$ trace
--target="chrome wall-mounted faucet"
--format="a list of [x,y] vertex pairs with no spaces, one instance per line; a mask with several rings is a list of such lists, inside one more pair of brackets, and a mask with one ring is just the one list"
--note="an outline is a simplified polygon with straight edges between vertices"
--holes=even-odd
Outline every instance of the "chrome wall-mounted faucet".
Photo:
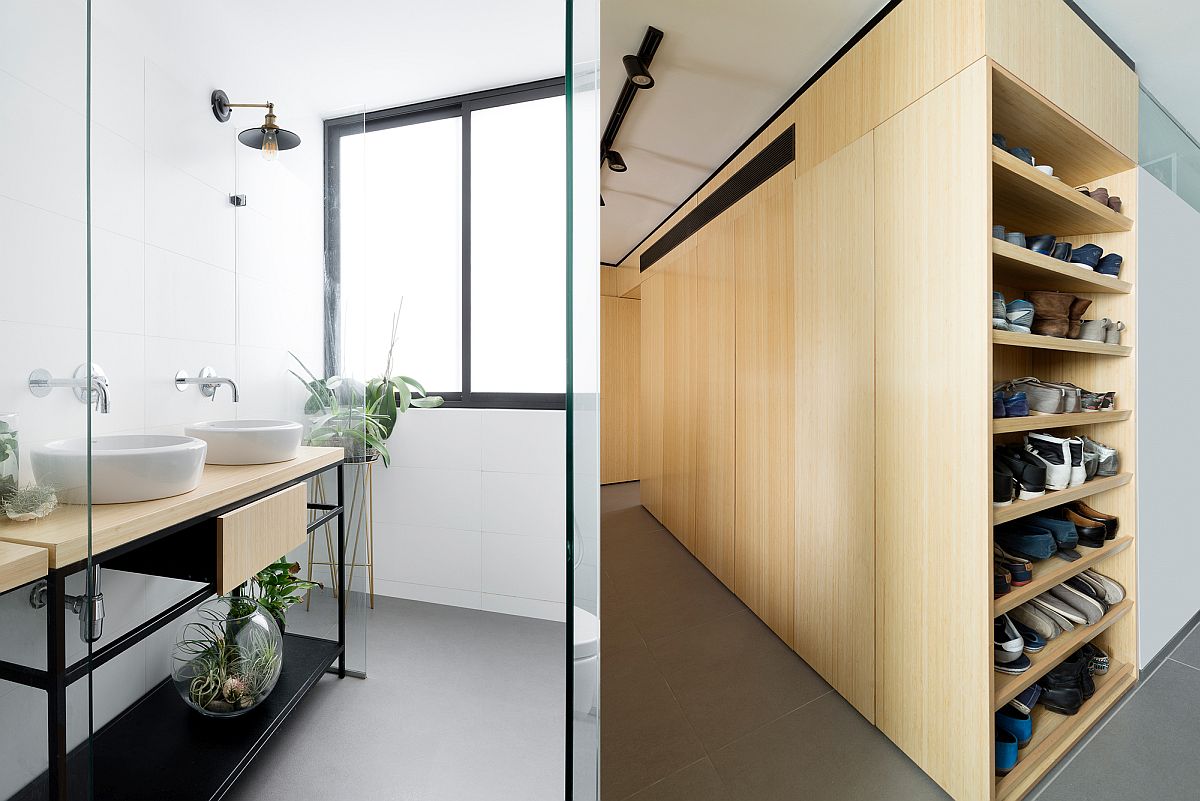
[[240,399],[240,393],[236,382],[230,378],[217,376],[214,369],[210,366],[204,366],[201,370],[199,376],[194,378],[189,377],[186,371],[180,370],[175,376],[176,389],[181,392],[186,391],[189,385],[199,385],[201,393],[215,401],[215,395],[218,387],[223,384],[229,386],[232,392],[232,399],[236,404]]
[[31,394],[39,398],[48,396],[52,389],[61,387],[72,388],[77,399],[82,403],[91,404],[103,415],[110,412],[109,391],[106,375],[102,368],[95,364],[87,365],[81,364],[76,369],[71,379],[53,378],[49,371],[39,368],[31,372],[28,378],[28,386]]

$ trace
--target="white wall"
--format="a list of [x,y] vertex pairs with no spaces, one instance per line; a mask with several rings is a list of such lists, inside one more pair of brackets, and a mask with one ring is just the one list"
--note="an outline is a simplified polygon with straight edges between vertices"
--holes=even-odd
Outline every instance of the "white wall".
[[401,417],[388,446],[393,458],[391,467],[375,466],[375,582],[377,594],[525,616],[563,621],[565,593],[565,412],[558,411],[442,409],[414,409]]
[[1196,433],[1188,427],[1179,425],[1180,414],[1200,391],[1200,374],[1196,369],[1196,344],[1188,334],[1200,285],[1194,241],[1196,232],[1200,230],[1200,214],[1148,173],[1139,168],[1139,262],[1138,407],[1135,411],[1138,428],[1138,529],[1140,662],[1144,667],[1200,609],[1200,585],[1190,567],[1200,559],[1200,543],[1191,514],[1195,492]]

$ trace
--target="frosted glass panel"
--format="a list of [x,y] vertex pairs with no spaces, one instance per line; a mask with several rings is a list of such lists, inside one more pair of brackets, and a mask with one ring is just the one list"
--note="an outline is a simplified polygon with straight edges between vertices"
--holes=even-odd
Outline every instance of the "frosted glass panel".
[[394,368],[419,379],[432,393],[461,391],[461,120],[456,117],[342,137],[341,184],[341,265],[342,297],[357,299],[356,320],[346,320],[343,374],[374,377],[384,369],[391,335],[392,316],[404,299]]
[[557,393],[565,392],[565,100],[559,96],[471,112],[472,298],[472,390],[476,392]]
[[1139,111],[1139,163],[1192,207],[1200,211],[1200,147],[1153,98],[1143,90],[1140,94]]

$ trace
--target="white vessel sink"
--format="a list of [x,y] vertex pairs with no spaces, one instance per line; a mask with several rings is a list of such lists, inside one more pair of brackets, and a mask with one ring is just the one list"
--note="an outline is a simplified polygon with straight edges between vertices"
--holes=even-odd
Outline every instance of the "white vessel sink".
[[[207,443],[193,437],[160,435],[115,435],[94,437],[91,441],[92,475],[91,501],[95,504],[111,504],[152,500],[186,493],[198,487],[202,474]],[[85,437],[51,442],[31,450],[31,462],[36,482],[57,488],[60,503],[83,504],[88,502],[87,482],[88,442]]]
[[221,465],[238,465],[265,464],[291,460],[298,455],[303,428],[299,423],[283,420],[231,420],[204,422],[185,426],[185,434],[203,440],[208,443],[207,463]]

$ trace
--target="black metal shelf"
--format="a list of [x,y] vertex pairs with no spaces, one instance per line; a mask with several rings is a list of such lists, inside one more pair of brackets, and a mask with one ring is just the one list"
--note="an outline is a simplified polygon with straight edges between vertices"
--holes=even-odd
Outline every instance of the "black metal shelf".
[[[300,701],[344,651],[336,641],[285,633],[283,668],[276,688],[258,707],[241,717],[223,720],[207,718],[188,707],[168,678],[94,735],[92,749],[94,801],[219,801]],[[69,799],[87,800],[88,750],[86,746],[75,749],[68,759]],[[43,801],[47,796],[47,777],[45,773],[15,796],[12,801]]]

